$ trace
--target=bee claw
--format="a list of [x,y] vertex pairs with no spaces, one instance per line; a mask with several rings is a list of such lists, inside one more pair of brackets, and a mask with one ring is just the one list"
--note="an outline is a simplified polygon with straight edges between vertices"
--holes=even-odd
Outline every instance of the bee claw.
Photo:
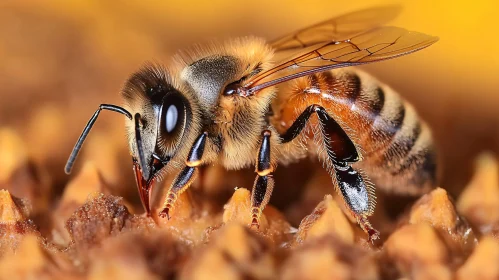
[[374,244],[374,241],[378,239],[380,239],[380,235],[379,231],[378,231],[374,229],[369,229],[367,233],[368,233],[368,241],[369,241]]
[[169,221],[170,219],[169,210],[168,206],[167,208],[165,208],[158,214],[160,218],[164,218],[166,217]]
[[250,228],[256,227],[257,230],[259,230],[260,226],[258,218],[254,217],[253,216],[252,222],[250,226]]

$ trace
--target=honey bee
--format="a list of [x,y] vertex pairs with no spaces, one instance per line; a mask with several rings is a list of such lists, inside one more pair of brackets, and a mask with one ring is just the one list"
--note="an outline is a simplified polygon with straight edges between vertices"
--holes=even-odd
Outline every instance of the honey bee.
[[[414,109],[394,91],[363,72],[348,67],[394,58],[420,50],[436,42],[439,38],[383,24],[398,14],[398,7],[377,7],[347,14],[308,27],[269,43],[253,37],[231,40],[223,44],[214,44],[177,55],[168,66],[148,65],[133,74],[126,82],[122,91],[124,107],[102,104],[89,121],[73,149],[65,169],[68,174],[84,141],[101,110],[110,110],[125,115],[130,149],[140,197],[147,214],[151,214],[150,203],[151,188],[161,175],[179,166],[179,172],[170,187],[159,216],[170,218],[170,212],[180,194],[188,189],[202,166],[217,162],[230,171],[255,165],[256,177],[252,191],[250,220],[252,226],[259,227],[259,219],[270,198],[274,185],[273,173],[278,164],[287,164],[308,157],[318,157],[330,174],[336,190],[343,198],[347,209],[372,241],[380,236],[367,219],[374,211],[376,201],[374,183],[386,190],[406,194],[421,194],[432,188],[436,180],[436,156],[430,130],[419,118]],[[274,64],[275,58],[288,56]]]

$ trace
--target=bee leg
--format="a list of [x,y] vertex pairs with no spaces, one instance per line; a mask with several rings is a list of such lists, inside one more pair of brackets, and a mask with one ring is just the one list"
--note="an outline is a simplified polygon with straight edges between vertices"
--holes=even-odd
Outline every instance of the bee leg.
[[251,200],[251,216],[252,220],[251,225],[259,229],[259,220],[264,208],[268,204],[274,185],[274,180],[272,176],[272,173],[274,169],[271,163],[270,156],[271,149],[270,148],[270,143],[271,131],[267,130],[262,132],[262,140],[259,151],[257,161],[256,172],[258,174],[254,183]]
[[342,162],[333,163],[333,164],[338,185],[338,189],[342,196],[344,201],[350,212],[355,218],[360,227],[367,233],[370,241],[375,240],[379,238],[379,232],[373,228],[367,218],[367,217],[371,215],[374,210],[374,202],[372,201],[374,198],[374,189],[367,184],[361,173],[352,168],[348,163]]
[[318,118],[326,154],[327,154],[326,161],[328,169],[336,178],[338,189],[344,200],[349,210],[356,219],[361,228],[369,235],[369,239],[372,240],[379,238],[379,233],[372,227],[367,218],[374,210],[375,203],[374,188],[371,184],[367,183],[362,174],[351,167],[350,164],[359,161],[360,159],[356,146],[340,125],[332,118],[322,106],[314,104],[306,108],[281,137],[282,143],[286,143],[291,141],[297,137],[305,127],[311,115],[316,112]]
[[346,133],[341,127],[327,112],[321,105],[314,104],[307,107],[298,117],[284,134],[280,136],[281,140],[281,143],[286,143],[291,141],[296,138],[307,124],[310,117],[313,113],[316,113],[320,122],[321,130],[328,157],[333,161],[348,162],[357,162],[360,158],[355,145]]
[[179,195],[189,188],[195,178],[198,171],[199,165],[200,165],[206,142],[207,132],[203,132],[196,140],[194,144],[189,153],[188,157],[186,161],[186,166],[177,176],[171,186],[167,194],[166,199],[163,205],[163,208],[159,215],[162,218],[166,218],[170,219],[169,211],[173,208],[176,201]]

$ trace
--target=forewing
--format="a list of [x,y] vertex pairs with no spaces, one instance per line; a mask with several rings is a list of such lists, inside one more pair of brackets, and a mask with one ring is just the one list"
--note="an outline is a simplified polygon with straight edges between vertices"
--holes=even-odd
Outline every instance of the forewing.
[[244,82],[242,89],[245,94],[249,95],[257,91],[267,87],[293,79],[328,70],[338,68],[369,63],[397,57],[422,49],[436,42],[439,38],[432,36],[407,30],[402,28],[386,26],[376,28],[343,41],[333,41],[325,43],[321,43],[305,49],[297,54],[291,59],[279,64],[275,67],[251,77]]
[[270,43],[276,52],[301,48],[305,48],[320,43],[334,41],[342,41],[370,29],[381,26],[394,18],[398,15],[401,9],[399,6],[386,6],[382,7],[375,7],[346,14],[333,18],[297,31],[291,34],[282,37]]

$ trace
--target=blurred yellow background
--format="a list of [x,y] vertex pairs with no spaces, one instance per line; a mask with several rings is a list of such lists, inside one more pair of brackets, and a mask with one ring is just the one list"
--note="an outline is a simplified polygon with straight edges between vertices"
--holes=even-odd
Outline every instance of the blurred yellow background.
[[[395,3],[391,1],[249,1],[89,1],[36,1],[2,1],[0,7],[0,127],[11,127],[18,131],[36,159],[53,167],[62,183],[65,179],[62,167],[79,133],[88,119],[100,103],[120,103],[119,90],[126,77],[146,61],[165,61],[178,49],[215,39],[224,39],[236,36],[254,35],[271,39],[305,26],[343,13],[378,5]],[[499,151],[499,78],[499,37],[497,33],[497,21],[498,1],[446,1],[415,0],[399,2],[404,8],[400,16],[391,24],[441,37],[440,42],[416,54],[364,67],[373,75],[394,88],[415,105],[421,115],[434,129],[436,141],[441,151],[444,167],[442,186],[458,191],[471,173],[470,167],[475,154],[483,150]],[[109,181],[124,173],[131,173],[124,134],[123,117],[104,113],[83,152],[84,156],[98,161],[98,165],[106,165],[106,149],[92,148],[91,139],[108,139],[109,147],[120,150],[123,155],[121,169],[126,167],[127,172],[111,169]]]

